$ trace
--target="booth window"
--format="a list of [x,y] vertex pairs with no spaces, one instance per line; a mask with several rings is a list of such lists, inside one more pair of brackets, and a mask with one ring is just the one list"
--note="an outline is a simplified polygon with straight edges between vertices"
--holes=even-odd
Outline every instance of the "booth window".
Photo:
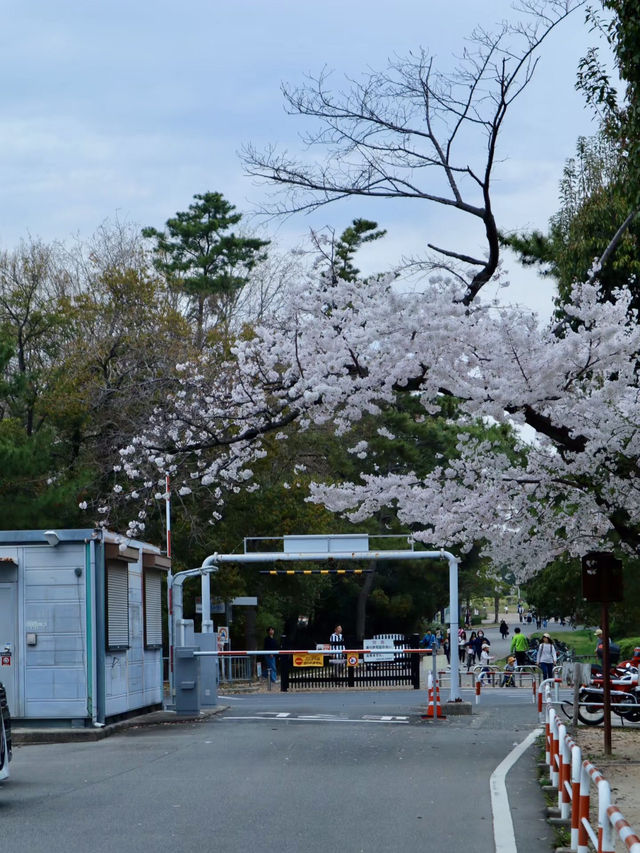
[[154,552],[143,552],[142,556],[143,574],[143,607],[144,645],[146,649],[162,649],[162,601],[163,577],[171,567],[171,557]]
[[129,624],[129,588],[128,563],[136,563],[139,559],[139,548],[115,543],[107,543],[105,547],[106,568],[107,640],[107,650],[125,650],[130,647]]
[[152,569],[144,569],[144,643],[146,649],[157,649],[162,647],[162,572]]
[[129,648],[129,601],[128,578],[128,567],[126,562],[114,561],[108,563],[106,572],[107,588],[107,649],[112,650],[123,650]]

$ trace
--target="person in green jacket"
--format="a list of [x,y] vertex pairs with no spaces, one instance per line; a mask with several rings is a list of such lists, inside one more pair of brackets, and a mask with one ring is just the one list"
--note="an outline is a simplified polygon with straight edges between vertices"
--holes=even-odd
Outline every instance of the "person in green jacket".
[[511,653],[515,655],[517,667],[522,666],[527,664],[526,655],[529,647],[529,643],[527,638],[521,631],[520,627],[515,627],[510,649]]

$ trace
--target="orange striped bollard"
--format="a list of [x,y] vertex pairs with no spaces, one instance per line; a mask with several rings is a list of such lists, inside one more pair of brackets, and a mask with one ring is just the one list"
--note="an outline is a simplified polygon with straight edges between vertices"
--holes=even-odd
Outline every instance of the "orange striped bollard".
[[560,724],[558,729],[559,735],[559,757],[560,761],[559,776],[558,799],[558,806],[560,810],[560,818],[566,820],[570,818],[571,796],[569,787],[571,779],[571,762],[570,741],[567,734],[567,730],[565,724]]
[[559,725],[557,716],[554,712],[551,718],[551,739],[550,772],[551,785],[558,790],[559,784],[559,742],[558,727]]

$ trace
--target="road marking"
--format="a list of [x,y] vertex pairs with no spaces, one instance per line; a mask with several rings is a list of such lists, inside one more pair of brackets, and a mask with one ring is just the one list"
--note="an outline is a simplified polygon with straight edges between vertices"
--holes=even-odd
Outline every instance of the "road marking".
[[259,712],[259,716],[263,716],[270,719],[275,718],[285,718],[290,716],[290,712],[280,712],[267,711],[263,712]]
[[495,849],[496,853],[517,853],[517,849],[506,784],[506,776],[509,770],[542,732],[542,728],[536,728],[521,743],[512,750],[493,772],[490,778],[490,783]]
[[408,721],[409,717],[405,715],[404,716],[392,715],[363,715],[362,719],[374,721],[390,722],[391,721]]
[[257,714],[255,715],[224,715],[218,718],[220,721],[245,721],[250,720],[266,722],[273,722],[279,719],[286,718],[286,722],[297,722],[346,723],[385,724],[396,724],[405,725],[409,724],[409,719],[400,717],[377,717],[373,718],[365,716],[358,718],[346,718],[330,715],[304,715],[278,714],[274,715]]

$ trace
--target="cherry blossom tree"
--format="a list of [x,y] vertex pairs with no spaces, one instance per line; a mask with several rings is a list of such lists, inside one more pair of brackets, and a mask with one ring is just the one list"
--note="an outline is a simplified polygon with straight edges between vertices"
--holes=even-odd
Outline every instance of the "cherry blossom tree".
[[[145,479],[149,489],[168,472],[181,480],[180,489],[211,488],[222,501],[224,488],[251,488],[252,464],[265,453],[261,437],[274,432],[284,439],[287,424],[332,423],[342,435],[367,412],[375,414],[399,392],[416,394],[427,418],[438,412],[444,395],[457,398],[461,433],[457,456],[421,479],[410,474],[369,474],[359,482],[313,486],[311,498],[358,521],[391,504],[407,527],[422,528],[415,538],[463,550],[480,537],[486,541],[485,554],[526,573],[535,570],[561,552],[580,554],[605,542],[636,547],[640,508],[638,484],[638,392],[635,355],[640,349],[640,327],[628,315],[629,291],[619,291],[615,304],[599,302],[595,284],[576,286],[569,309],[577,323],[559,334],[556,326],[539,327],[534,315],[517,308],[495,306],[476,299],[470,308],[461,303],[462,286],[444,279],[431,282],[423,295],[398,293],[389,281],[339,281],[331,286],[329,310],[326,289],[300,284],[291,291],[286,314],[257,328],[253,339],[236,342],[231,359],[222,360],[220,352],[205,352],[198,364],[184,365],[179,384],[165,406],[156,410],[145,433],[122,451],[124,471],[135,480]],[[512,455],[464,432],[463,425],[478,420],[516,423],[524,429]],[[366,455],[367,446],[356,446],[353,452]]]

